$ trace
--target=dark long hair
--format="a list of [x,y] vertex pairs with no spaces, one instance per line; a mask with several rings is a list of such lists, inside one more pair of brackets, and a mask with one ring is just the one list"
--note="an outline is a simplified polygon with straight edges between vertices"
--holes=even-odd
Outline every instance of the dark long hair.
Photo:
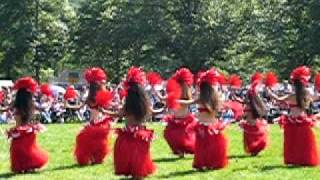
[[250,94],[248,95],[249,103],[250,107],[252,111],[251,110],[253,117],[254,118],[264,118],[262,117],[266,116],[266,108],[265,104],[259,94]]
[[205,108],[209,110],[209,112],[213,113],[214,112],[218,112],[220,104],[218,95],[216,91],[209,83],[204,82],[200,84],[200,94],[199,101]]
[[188,100],[192,99],[192,95],[190,93],[190,88],[185,82],[181,81],[178,82],[181,87],[182,92],[181,99],[184,100]]
[[96,102],[96,96],[97,90],[98,92],[101,88],[101,86],[99,84],[95,83],[91,83],[89,86],[89,91],[88,96],[86,102],[86,103],[90,105],[94,105]]
[[305,87],[303,85],[299,80],[295,80],[297,81],[294,81],[295,90],[297,106],[303,110],[305,110],[309,107],[308,106],[307,91]]
[[127,96],[125,100],[124,109],[126,115],[129,115],[134,116],[135,120],[138,122],[144,122],[148,117],[151,113],[149,107],[150,109],[150,104],[146,95],[142,87],[136,83],[132,82],[129,82],[128,84],[129,86]]
[[14,103],[14,108],[21,119],[21,123],[24,124],[30,123],[30,122],[32,119],[34,108],[33,97],[32,93],[31,93],[24,89],[21,89],[17,91]]

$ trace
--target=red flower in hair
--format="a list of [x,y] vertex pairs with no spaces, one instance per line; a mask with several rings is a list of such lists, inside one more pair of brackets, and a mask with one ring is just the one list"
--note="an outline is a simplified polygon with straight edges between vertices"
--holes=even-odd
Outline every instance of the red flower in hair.
[[186,68],[180,68],[182,69],[177,70],[173,77],[176,81],[180,83],[183,82],[187,84],[188,86],[192,86],[193,84],[194,79],[193,76],[194,76],[190,70]]
[[217,85],[221,84],[222,80],[222,77],[220,73],[214,69],[211,69],[201,74],[200,79],[200,84],[205,82],[210,84],[211,85]]
[[263,75],[259,72],[256,72],[251,78],[251,84],[256,83],[261,83],[263,79]]
[[0,91],[0,103],[3,103],[5,97],[5,93],[2,91]]
[[240,76],[234,74],[230,76],[228,80],[228,84],[232,87],[237,88],[241,88],[242,84],[242,80],[241,80]]
[[157,85],[162,83],[163,80],[159,73],[155,72],[151,72],[147,73],[147,79],[150,85],[153,86]]
[[66,91],[64,95],[64,99],[67,100],[71,100],[76,98],[77,97],[77,93],[75,89],[71,86],[69,86],[66,90]]
[[296,80],[300,81],[305,87],[308,84],[311,77],[311,69],[305,66],[301,66],[293,70],[290,77],[291,81],[296,81]]
[[124,83],[124,85],[126,89],[129,88],[129,83],[131,82],[136,83],[142,86],[144,86],[146,82],[146,79],[144,71],[140,68],[136,67],[131,67],[128,72],[126,79]]
[[271,88],[271,87],[275,86],[278,82],[278,79],[276,74],[272,72],[267,72],[265,78],[265,84],[266,86]]
[[101,90],[97,92],[96,97],[96,104],[100,107],[105,108],[109,106],[112,101],[113,98],[111,93],[107,90]]
[[105,82],[107,78],[106,74],[104,70],[98,67],[92,67],[94,68],[87,69],[84,74],[86,81],[91,84],[92,83],[100,83]]
[[167,93],[167,107],[171,109],[179,109],[180,105],[180,104],[176,102],[181,98],[182,92],[181,88],[177,81],[174,79],[172,78],[168,80],[166,89]]
[[49,84],[42,84],[40,87],[40,92],[45,95],[51,97],[53,96],[52,91]]
[[37,83],[32,77],[25,77],[18,79],[15,83],[13,89],[18,90],[24,89],[29,92],[31,93],[35,93],[37,89],[38,84]]
[[320,91],[320,74],[317,74],[315,77],[315,87],[317,91]]

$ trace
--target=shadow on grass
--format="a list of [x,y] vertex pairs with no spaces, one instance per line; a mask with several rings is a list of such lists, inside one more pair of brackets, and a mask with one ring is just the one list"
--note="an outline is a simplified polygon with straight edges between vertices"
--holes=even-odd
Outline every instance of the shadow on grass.
[[39,174],[39,172],[35,171],[36,172],[21,173],[13,173],[9,172],[9,173],[0,174],[0,179],[4,179],[15,178],[16,177],[25,175],[30,174]]
[[154,162],[159,163],[166,163],[175,162],[181,160],[190,160],[193,158],[186,158],[174,157],[172,158],[163,158],[155,159]]
[[70,165],[58,167],[48,170],[46,171],[60,171],[65,170],[78,169],[79,167],[79,169],[82,168],[87,167],[85,166],[81,166],[77,164],[72,164],[74,165]]
[[294,169],[307,168],[304,166],[294,166],[278,165],[272,165],[270,166],[265,166],[261,168],[261,171],[271,171],[277,169]]
[[173,172],[166,175],[159,176],[159,178],[163,179],[167,179],[175,177],[180,177],[187,176],[189,175],[202,173],[206,172],[215,171],[213,170],[195,170],[194,169],[190,170],[177,172]]

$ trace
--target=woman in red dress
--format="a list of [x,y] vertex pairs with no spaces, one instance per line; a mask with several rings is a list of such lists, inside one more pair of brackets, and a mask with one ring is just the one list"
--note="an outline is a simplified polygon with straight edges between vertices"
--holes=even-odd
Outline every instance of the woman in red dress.
[[167,107],[171,110],[172,114],[165,116],[163,120],[167,123],[167,125],[164,131],[164,136],[171,149],[173,153],[183,158],[185,154],[193,154],[195,146],[195,127],[196,123],[194,115],[189,111],[189,105],[193,102],[191,89],[193,84],[193,75],[189,70],[185,68],[180,68],[175,74],[168,82],[167,87]]
[[[76,145],[74,153],[76,159],[79,165],[83,166],[93,164],[101,164],[110,152],[109,143],[109,137],[112,119],[111,117],[107,116],[103,116],[102,111],[109,105],[112,98],[110,93],[105,89],[104,85],[106,81],[106,74],[102,69],[98,68],[90,68],[85,73],[85,77],[90,86],[89,89],[89,94],[86,103],[90,110],[90,122],[86,125],[84,127],[76,137]],[[79,107],[68,107],[71,108],[81,108]]]
[[268,126],[267,122],[264,118],[266,114],[266,108],[261,98],[256,89],[257,85],[262,84],[262,78],[259,74],[255,74],[252,78],[251,86],[248,92],[247,97],[247,101],[245,107],[245,111],[244,120],[240,121],[240,126],[243,130],[243,138],[244,148],[246,152],[252,156],[256,156],[267,147],[268,143],[268,132],[267,130]]
[[199,112],[198,117],[199,121],[195,128],[196,135],[195,152],[193,167],[197,169],[220,169],[226,167],[228,163],[228,157],[227,153],[228,143],[223,131],[227,125],[221,121],[217,117],[223,104],[219,97],[220,97],[216,87],[219,85],[219,74],[216,70],[212,69],[208,71],[201,74],[200,77],[199,89],[200,91],[199,98],[196,102],[198,105],[198,110]]
[[126,124],[124,128],[119,128],[116,132],[118,135],[114,147],[114,162],[115,174],[118,175],[130,176],[134,179],[141,179],[155,172],[156,167],[151,158],[150,147],[153,136],[153,130],[148,130],[144,124],[150,116],[152,112],[151,106],[143,89],[145,82],[145,74],[140,68],[132,67],[129,70],[126,80],[124,84],[126,91],[125,103],[123,109],[117,115],[126,117]]
[[45,129],[43,125],[32,123],[32,120],[35,108],[33,100],[33,95],[36,91],[37,87],[37,82],[30,77],[25,77],[16,81],[13,89],[17,90],[15,100],[13,106],[16,123],[15,127],[10,129],[7,133],[8,137],[11,141],[10,152],[11,165],[11,169],[13,172],[20,173],[30,172],[43,167],[47,164],[48,160],[48,154],[38,146],[37,141],[37,133],[42,131]]
[[294,86],[295,94],[288,95],[283,97],[279,97],[272,93],[271,89],[268,89],[270,96],[279,101],[286,102],[290,107],[290,111],[289,115],[280,117],[280,124],[284,130],[284,162],[286,165],[305,166],[319,166],[319,157],[316,139],[312,128],[315,124],[313,117],[308,114],[307,110],[313,98],[309,93],[306,88],[308,86],[311,75],[311,70],[304,66],[295,69],[291,74],[290,78]]

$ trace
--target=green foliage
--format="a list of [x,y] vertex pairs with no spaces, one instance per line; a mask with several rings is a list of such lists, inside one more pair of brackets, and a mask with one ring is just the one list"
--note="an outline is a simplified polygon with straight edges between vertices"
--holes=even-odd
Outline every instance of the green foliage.
[[[0,4],[0,67],[7,76],[14,77],[25,73],[29,74],[35,71],[34,67],[29,65],[41,64],[41,68],[52,67],[56,73],[65,68],[72,69],[81,69],[91,66],[103,66],[114,81],[118,81],[131,65],[143,66],[148,70],[161,72],[166,78],[177,68],[183,66],[189,67],[195,72],[201,69],[205,69],[214,65],[230,73],[237,73],[246,78],[256,70],[263,71],[273,70],[286,79],[291,70],[298,65],[311,65],[317,70],[320,64],[319,54],[320,50],[320,2],[316,0],[303,1],[295,0],[274,0],[270,1],[258,0],[245,0],[241,1],[229,0],[218,1],[206,0],[159,0],[155,1],[145,0],[70,0],[39,0],[40,8],[38,29],[35,22],[36,14],[36,0],[3,0]],[[39,56],[35,56],[36,48]]]

